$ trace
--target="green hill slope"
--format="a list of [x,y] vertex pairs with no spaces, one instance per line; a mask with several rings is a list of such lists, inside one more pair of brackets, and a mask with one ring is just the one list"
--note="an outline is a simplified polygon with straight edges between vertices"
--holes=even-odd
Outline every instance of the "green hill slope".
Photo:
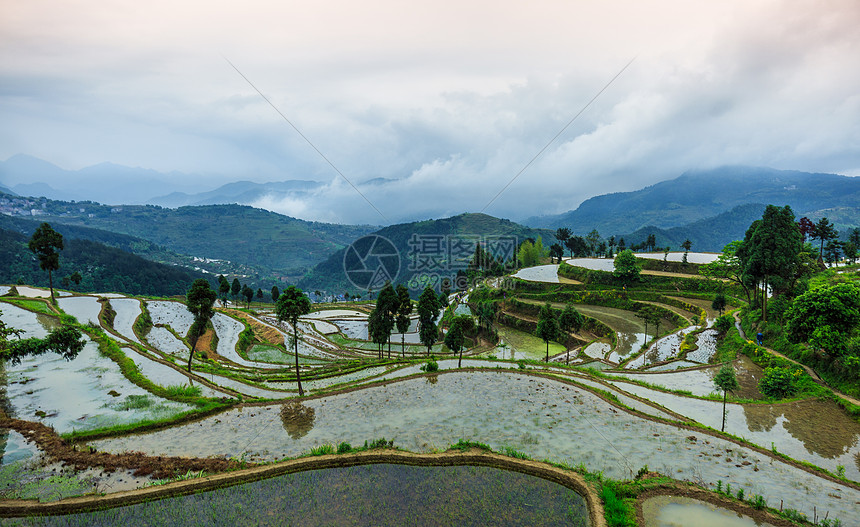
[[39,203],[43,214],[39,218],[52,224],[62,224],[94,228],[132,236],[149,241],[177,253],[201,259],[227,260],[240,267],[235,272],[263,280],[295,281],[315,265],[356,238],[371,231],[377,227],[330,224],[304,221],[260,209],[237,205],[217,205],[168,209],[155,206],[130,206],[112,207],[90,202],[67,202],[41,199]]
[[[409,284],[415,293],[419,275],[427,276],[431,285],[438,284],[438,278],[443,276],[454,277],[458,268],[462,268],[473,254],[475,241],[480,241],[484,247],[488,241],[506,241],[508,237],[518,243],[526,239],[541,237],[545,248],[557,241],[551,231],[526,227],[510,221],[483,214],[470,213],[437,220],[430,220],[389,226],[372,233],[392,241],[399,255],[400,269],[395,282]],[[317,289],[340,293],[344,291],[366,293],[350,283],[344,271],[344,256],[346,251],[341,249],[314,268],[298,283],[305,290]],[[428,244],[423,247],[421,262],[416,249],[424,243]],[[434,244],[441,243],[441,254],[436,252]]]
[[[78,271],[83,279],[80,285],[71,285],[74,290],[84,292],[118,292],[137,295],[171,296],[185,294],[193,280],[205,275],[184,268],[156,263],[122,250],[89,240],[64,237],[64,250],[60,252],[60,269],[54,273],[54,287],[63,287],[62,278]],[[0,283],[21,283],[40,286],[48,286],[48,274],[39,268],[38,262],[27,246],[30,235],[6,229],[0,229]]]

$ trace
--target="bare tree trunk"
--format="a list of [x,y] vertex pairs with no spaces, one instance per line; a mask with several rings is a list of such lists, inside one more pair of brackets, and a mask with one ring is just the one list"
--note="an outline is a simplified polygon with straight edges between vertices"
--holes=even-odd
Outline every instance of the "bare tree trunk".
[[188,372],[191,373],[193,355],[195,351],[198,338],[199,337],[195,336],[192,339],[192,346],[191,351],[189,356],[188,367]]
[[293,322],[294,334],[295,363],[296,373],[299,395],[303,397],[303,391],[300,378],[298,352],[297,320]]
[[54,296],[52,281],[52,270],[48,268],[49,276],[49,286],[51,294],[51,303],[54,304],[56,303]]

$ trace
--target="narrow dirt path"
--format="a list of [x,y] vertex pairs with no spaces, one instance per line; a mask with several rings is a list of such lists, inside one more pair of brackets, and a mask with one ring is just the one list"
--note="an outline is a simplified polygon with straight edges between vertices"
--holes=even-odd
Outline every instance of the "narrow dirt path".
[[[835,394],[841,398],[846,400],[857,406],[860,406],[860,400],[838,391],[826,383],[812,368],[789,357],[771,348],[763,347],[769,352],[803,368],[815,382],[831,390]],[[742,327],[737,313],[734,313],[735,325],[740,335],[745,341],[747,338]]]

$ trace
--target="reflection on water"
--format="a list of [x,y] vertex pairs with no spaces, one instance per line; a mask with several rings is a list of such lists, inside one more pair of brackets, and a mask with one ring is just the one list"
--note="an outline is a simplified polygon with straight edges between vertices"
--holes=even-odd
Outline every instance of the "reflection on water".
[[728,527],[774,527],[770,524],[758,522],[748,516],[702,501],[690,498],[677,496],[656,496],[643,501],[642,510],[646,527],[672,527],[676,526],[693,527],[709,527],[713,526]]
[[280,417],[284,428],[292,439],[299,439],[305,436],[314,427],[315,410],[302,404],[298,401],[290,401],[282,406],[280,412]]
[[782,499],[793,507],[811,513],[813,504],[843,519],[860,515],[860,491],[834,483],[718,437],[694,433],[698,440],[690,440],[691,431],[666,424],[645,420],[616,409],[591,393],[559,382],[516,373],[487,371],[439,374],[436,385],[420,378],[304,401],[305,405],[315,410],[314,426],[306,435],[294,440],[282,427],[269,425],[279,417],[281,405],[253,408],[253,412],[232,410],[192,423],[143,434],[93,441],[92,446],[105,451],[140,451],[158,455],[239,456],[246,451],[249,460],[274,460],[301,454],[323,443],[338,444],[344,441],[354,445],[380,437],[393,438],[399,447],[415,451],[432,451],[464,439],[484,442],[495,448],[510,447],[534,457],[575,465],[582,462],[591,470],[601,470],[609,477],[631,477],[643,464],[677,478],[715,485],[718,479],[777,503]]
[[749,429],[770,432],[781,416],[782,427],[793,437],[802,442],[807,452],[831,459],[842,456],[857,446],[860,435],[860,424],[852,419],[834,402],[827,400],[805,400],[788,404],[774,405],[742,405]]

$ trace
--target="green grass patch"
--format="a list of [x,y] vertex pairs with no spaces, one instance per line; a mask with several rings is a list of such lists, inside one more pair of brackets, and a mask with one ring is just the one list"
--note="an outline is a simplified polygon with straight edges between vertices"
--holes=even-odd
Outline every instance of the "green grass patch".
[[56,314],[48,305],[46,301],[36,299],[22,298],[4,298],[3,301],[17,306],[27,310],[50,315],[54,315]]

